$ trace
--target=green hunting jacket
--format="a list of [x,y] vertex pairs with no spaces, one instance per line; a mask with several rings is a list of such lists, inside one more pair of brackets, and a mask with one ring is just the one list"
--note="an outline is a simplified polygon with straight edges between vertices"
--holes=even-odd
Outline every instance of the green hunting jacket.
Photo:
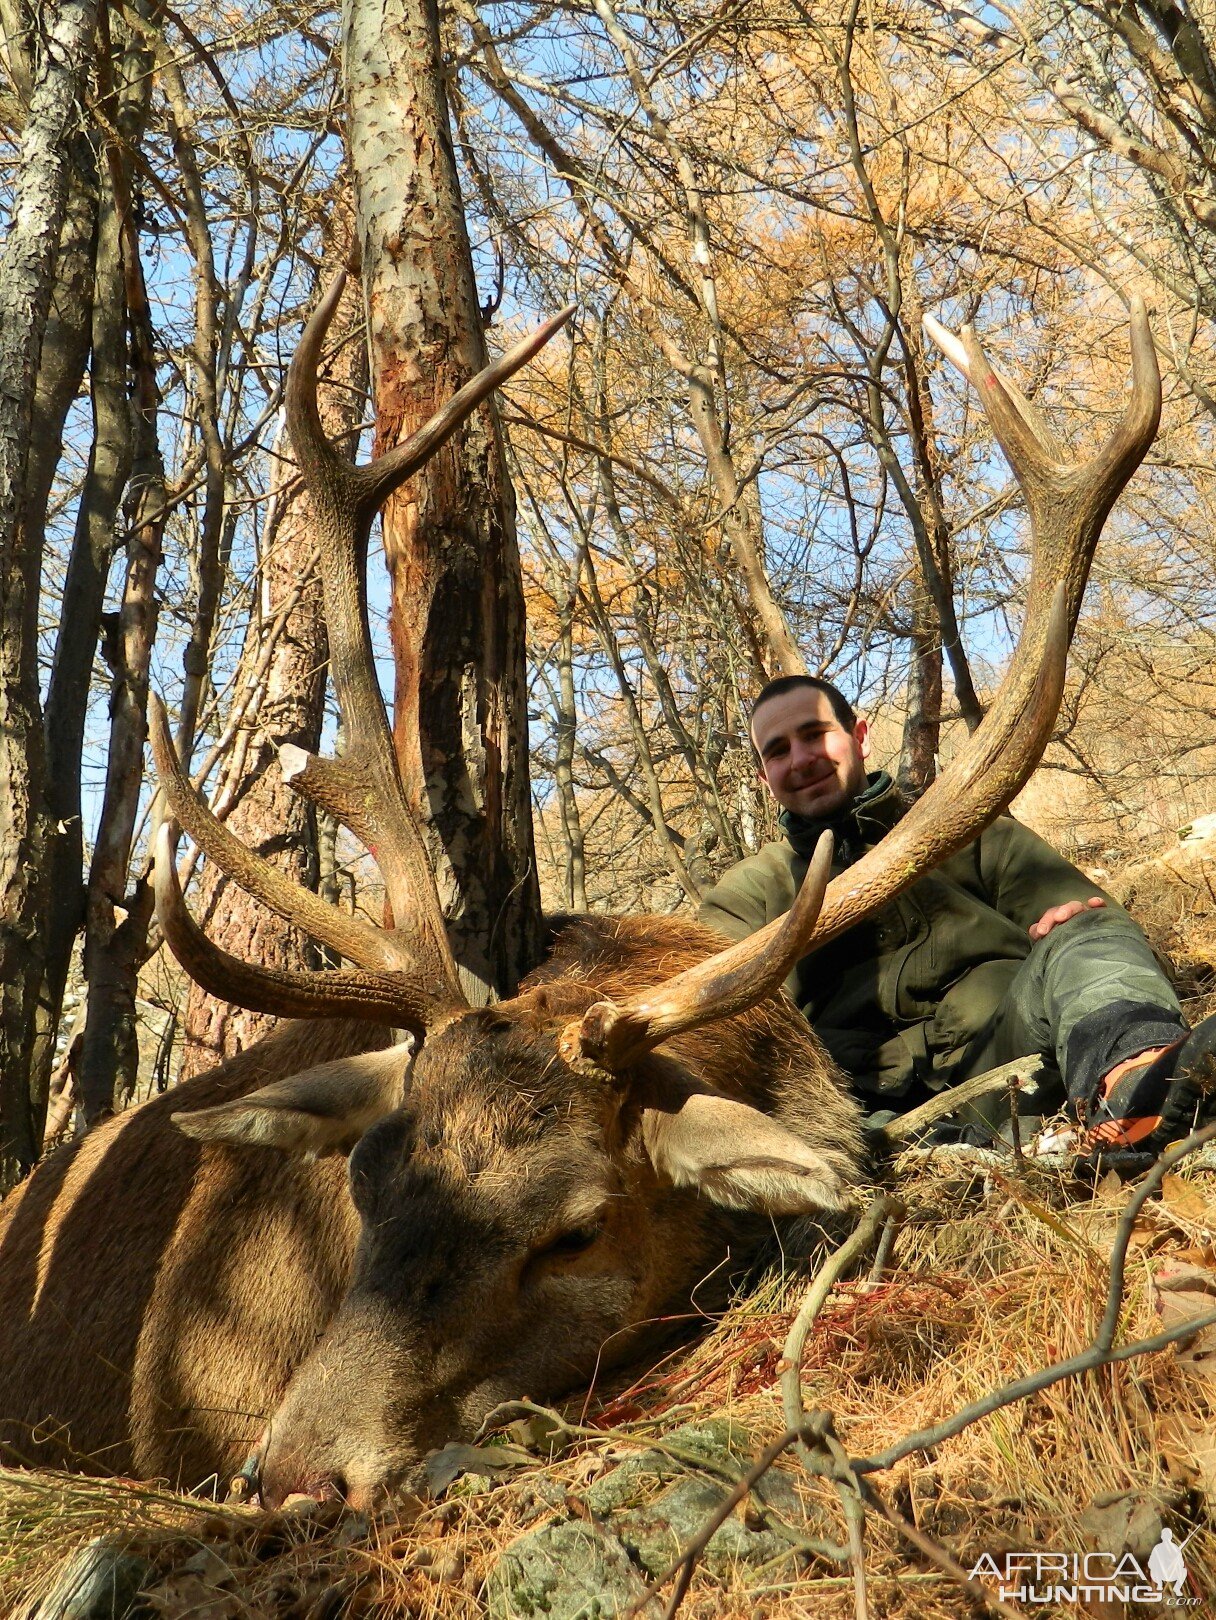
[[[786,986],[837,1062],[862,1091],[894,1099],[905,1095],[918,1081],[938,1090],[968,1044],[991,1018],[1032,946],[1027,931],[1051,906],[1101,895],[1113,913],[1122,909],[1050,846],[1009,815],[1002,815],[974,842],[924,876],[892,902],[797,964]],[[790,909],[819,834],[828,827],[836,837],[835,874],[850,865],[897,821],[907,805],[887,773],[877,773],[849,810],[829,821],[815,821],[786,812],[779,818],[786,835],[728,870],[703,901],[699,919],[738,940]]]

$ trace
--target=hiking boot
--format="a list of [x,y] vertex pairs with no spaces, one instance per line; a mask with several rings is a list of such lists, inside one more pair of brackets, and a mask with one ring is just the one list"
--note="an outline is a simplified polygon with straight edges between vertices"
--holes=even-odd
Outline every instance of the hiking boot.
[[1112,1083],[1105,1080],[1081,1141],[1082,1153],[1125,1148],[1156,1154],[1216,1117],[1216,1013],[1162,1051],[1147,1055],[1144,1062],[1126,1071]]

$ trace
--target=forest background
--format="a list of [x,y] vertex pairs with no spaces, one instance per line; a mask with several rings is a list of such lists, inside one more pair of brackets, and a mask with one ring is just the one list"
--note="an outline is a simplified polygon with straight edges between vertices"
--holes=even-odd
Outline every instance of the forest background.
[[[436,87],[450,124],[484,339],[491,354],[572,299],[575,319],[503,395],[498,408],[527,619],[527,741],[540,894],[550,910],[691,907],[721,869],[773,835],[771,808],[757,785],[743,716],[766,676],[803,668],[828,675],[877,720],[878,752],[911,793],[923,789],[998,679],[1022,610],[1026,557],[1018,495],[965,386],[925,344],[921,316],[976,325],[998,365],[1045,405],[1066,441],[1096,438],[1122,406],[1127,305],[1137,292],[1148,302],[1167,386],[1162,432],[1099,547],[1056,736],[1018,811],[1076,861],[1106,871],[1174,843],[1178,828],[1216,806],[1216,456],[1216,4],[851,2],[837,13],[791,0],[450,4],[439,9]],[[350,143],[337,11],[320,5],[0,0],[0,1184],[16,1179],[55,1135],[251,1042],[268,1020],[209,999],[164,958],[150,900],[149,849],[161,815],[144,749],[149,689],[161,692],[193,778],[237,836],[332,902],[382,918],[372,867],[329,815],[288,791],[274,758],[280,744],[340,746],[311,526],[283,425],[282,381],[305,314],[355,244],[349,167],[376,170]],[[321,384],[325,425],[352,456],[393,441],[362,303],[352,277]],[[279,965],[324,966],[324,952],[189,855],[193,911],[229,952]],[[387,571],[372,557],[374,627],[401,729],[409,634],[408,568]],[[425,783],[458,799],[478,725],[457,712],[462,760],[432,748]],[[401,366],[412,378],[443,375],[442,334],[421,331]],[[432,215],[418,180],[384,168],[425,235]],[[440,890],[459,928],[470,912],[437,847]],[[466,649],[451,637],[447,687],[461,694]],[[510,933],[506,910],[483,910],[477,924]],[[410,258],[391,238],[378,262]]]

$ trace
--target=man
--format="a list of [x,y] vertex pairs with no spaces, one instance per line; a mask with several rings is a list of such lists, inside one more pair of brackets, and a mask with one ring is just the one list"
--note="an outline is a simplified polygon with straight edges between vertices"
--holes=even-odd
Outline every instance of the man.
[[[827,1048],[883,1119],[908,1110],[934,1092],[1007,1061],[1039,1052],[1049,1064],[1049,1079],[1025,1105],[1029,1112],[1049,1113],[1065,1101],[1082,1151],[1115,1146],[1154,1151],[1191,1130],[1205,1109],[1202,1059],[1216,1047],[1216,1017],[1188,1032],[1177,998],[1139,928],[1121,907],[1027,828],[1004,814],[969,846],[925,875],[888,906],[799,963],[787,985]],[[821,831],[836,835],[835,872],[851,864],[898,820],[906,805],[886,772],[867,773],[869,730],[836,687],[817,677],[785,676],[766,685],[755,704],[750,729],[761,778],[781,809],[782,838],[729,870],[702,902],[701,920],[738,939],[789,910]],[[999,1101],[972,1105],[962,1123],[972,1141],[992,1134],[1002,1111]]]

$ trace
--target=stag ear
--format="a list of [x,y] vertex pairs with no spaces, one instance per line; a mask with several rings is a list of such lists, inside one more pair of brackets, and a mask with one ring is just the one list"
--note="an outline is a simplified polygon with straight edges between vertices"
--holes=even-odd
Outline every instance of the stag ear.
[[677,1186],[695,1187],[709,1200],[725,1207],[783,1216],[842,1210],[850,1205],[849,1189],[836,1168],[791,1131],[757,1109],[715,1094],[693,1091],[670,1110],[647,1108],[642,1115],[643,1138],[655,1169]]
[[266,1146],[313,1158],[351,1150],[369,1127],[402,1105],[408,1087],[414,1047],[412,1039],[389,1048],[334,1060],[267,1085],[229,1103],[191,1113],[175,1113],[171,1119],[179,1129],[198,1140],[246,1146]]

